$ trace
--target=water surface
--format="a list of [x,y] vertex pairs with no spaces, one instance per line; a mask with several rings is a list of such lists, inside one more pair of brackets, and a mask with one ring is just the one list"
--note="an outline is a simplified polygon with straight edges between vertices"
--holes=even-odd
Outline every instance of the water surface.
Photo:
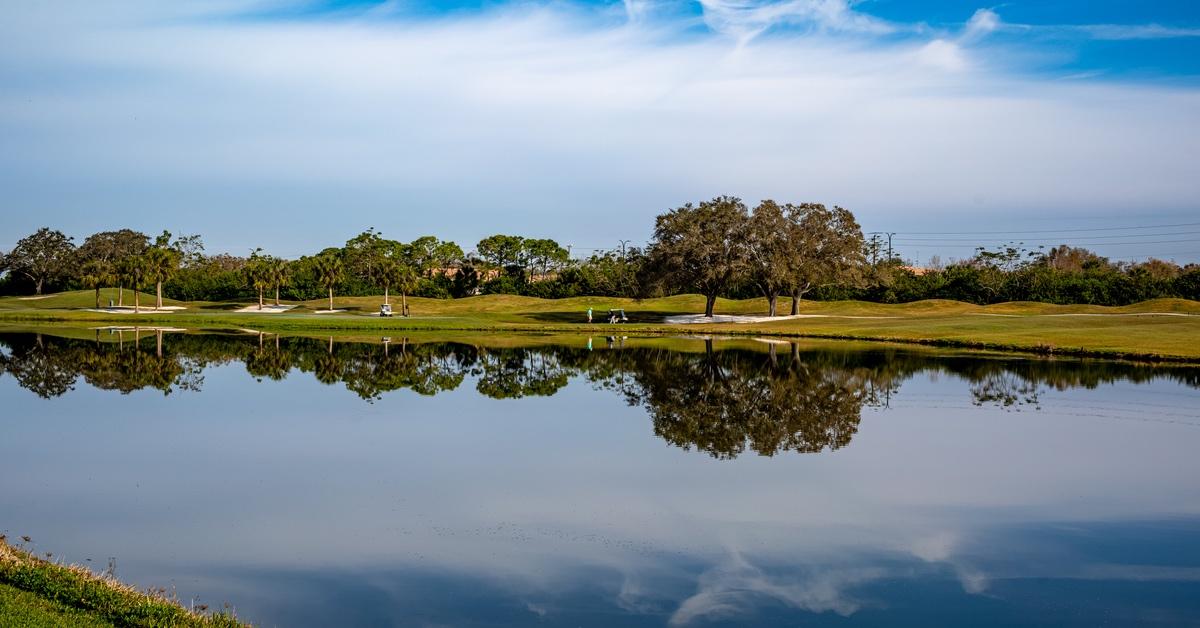
[[33,536],[35,549],[100,566],[115,558],[118,576],[143,586],[172,585],[184,601],[235,605],[240,616],[264,625],[600,626],[1037,624],[1052,625],[1200,625],[1200,368],[974,355],[884,346],[690,339],[488,337],[347,339],[82,329],[50,333],[0,332],[0,531]]

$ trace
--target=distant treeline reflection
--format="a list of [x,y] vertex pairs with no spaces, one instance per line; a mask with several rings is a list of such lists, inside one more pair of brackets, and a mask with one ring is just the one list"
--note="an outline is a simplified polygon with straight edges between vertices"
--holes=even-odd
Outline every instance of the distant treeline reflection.
[[0,333],[0,372],[11,376],[20,386],[46,399],[73,391],[80,379],[96,388],[126,393],[143,389],[200,391],[206,368],[240,362],[253,378],[281,380],[293,372],[308,373],[324,385],[340,384],[370,403],[391,391],[407,389],[426,396],[457,389],[469,379],[480,394],[498,399],[553,395],[576,377],[623,396],[630,405],[643,406],[651,416],[656,434],[678,447],[698,449],[718,458],[733,458],[749,449],[766,456],[785,451],[815,452],[847,446],[857,429],[863,407],[886,407],[906,380],[921,372],[943,374],[968,380],[973,404],[1036,408],[1044,389],[1092,388],[1117,381],[1143,382],[1163,378],[1200,388],[1200,368],[1181,366],[1164,367],[1113,362],[986,358],[942,355],[885,348],[866,350],[813,349],[797,343],[772,343],[762,350],[714,347],[713,341],[696,341],[695,351],[682,351],[609,339],[596,347],[553,345],[495,348],[460,342],[410,342],[403,338],[373,343],[262,334],[198,334],[132,330],[98,330],[92,340],[28,333]]

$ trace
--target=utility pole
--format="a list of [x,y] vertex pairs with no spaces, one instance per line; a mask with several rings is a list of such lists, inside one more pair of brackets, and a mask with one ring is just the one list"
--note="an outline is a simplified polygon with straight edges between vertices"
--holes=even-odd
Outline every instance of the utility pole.
[[896,232],[887,232],[888,248],[888,259],[889,263],[893,258],[892,239]]
[[623,260],[626,258],[626,246],[631,240],[625,239],[623,240],[619,240],[621,247],[621,256]]

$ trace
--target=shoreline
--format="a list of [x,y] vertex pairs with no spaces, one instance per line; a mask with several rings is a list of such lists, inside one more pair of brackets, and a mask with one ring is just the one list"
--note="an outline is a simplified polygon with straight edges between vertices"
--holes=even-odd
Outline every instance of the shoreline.
[[[746,337],[840,340],[902,344],[1034,355],[1200,364],[1200,302],[1177,299],[1157,300],[1116,307],[1015,302],[984,306],[948,301],[921,301],[903,304],[881,304],[861,302],[802,302],[799,315],[764,316],[764,300],[718,301],[717,319],[710,323],[694,313],[704,298],[690,295],[641,300],[589,297],[552,300],[496,295],[453,300],[410,298],[415,316],[382,318],[370,314],[380,298],[351,296],[334,301],[340,311],[318,315],[317,302],[289,302],[271,314],[239,312],[240,303],[171,302],[172,310],[134,316],[89,311],[87,307],[73,307],[71,301],[91,296],[62,292],[31,307],[19,298],[0,298],[0,324],[17,325],[156,327],[236,331],[245,329],[321,334],[340,330],[382,334],[458,332],[525,334],[684,336],[711,335]],[[624,307],[631,321],[626,324],[586,323],[581,320],[588,308]]]

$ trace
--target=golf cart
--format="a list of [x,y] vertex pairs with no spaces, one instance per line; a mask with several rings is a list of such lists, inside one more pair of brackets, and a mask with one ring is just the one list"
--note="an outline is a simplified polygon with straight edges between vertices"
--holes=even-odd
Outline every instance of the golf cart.
[[393,317],[392,308],[390,304],[382,304],[380,308],[379,317]]
[[609,309],[608,314],[608,323],[613,324],[627,322],[628,319],[623,309]]

